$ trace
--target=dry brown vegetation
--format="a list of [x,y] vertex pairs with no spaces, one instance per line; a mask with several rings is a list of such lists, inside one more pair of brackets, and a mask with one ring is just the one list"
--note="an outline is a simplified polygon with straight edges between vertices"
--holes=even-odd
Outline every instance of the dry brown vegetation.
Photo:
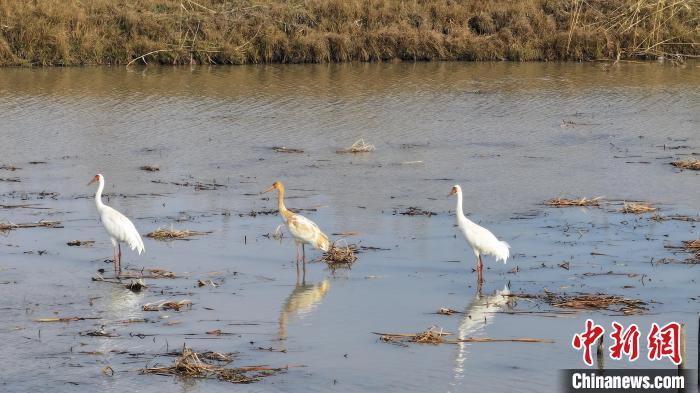
[[671,165],[681,169],[700,170],[700,160],[692,158],[691,159],[681,160],[672,162]]
[[624,315],[641,314],[648,310],[646,303],[639,300],[615,295],[586,293],[578,294],[558,294],[544,290],[546,291],[542,294],[515,294],[507,295],[515,298],[538,299],[554,307],[583,310],[605,310],[623,313]]
[[148,237],[158,240],[185,240],[192,236],[196,236],[203,235],[211,233],[210,231],[200,231],[180,230],[176,230],[172,228],[168,229],[164,228],[158,228],[158,229],[145,235]]
[[558,207],[581,206],[600,206],[602,201],[602,197],[598,197],[590,199],[584,197],[579,199],[555,198],[546,201],[545,205],[549,206]]
[[265,366],[254,366],[234,368],[226,366],[232,362],[232,355],[215,352],[198,353],[187,347],[183,347],[182,351],[176,359],[172,366],[162,367],[147,367],[138,371],[143,374],[172,375],[188,378],[215,378],[224,381],[235,383],[250,383],[259,381],[263,378],[285,370],[287,368],[273,368]]
[[654,212],[658,210],[658,209],[652,206],[648,203],[642,202],[631,202],[629,203],[625,202],[620,210],[622,213],[631,214],[640,214]]
[[446,332],[440,328],[433,326],[422,332],[416,333],[373,333],[380,336],[379,340],[383,342],[394,343],[403,343],[407,342],[423,344],[433,344],[433,345],[446,343],[449,344],[454,344],[462,342],[478,342],[482,343],[493,342],[510,342],[533,343],[553,343],[553,340],[534,338],[523,338],[501,339],[497,339],[482,337],[478,338],[474,337],[469,337],[461,339],[447,339],[446,336],[451,336],[453,333]]
[[180,301],[163,301],[155,303],[148,303],[142,306],[143,311],[153,311],[170,310],[179,311],[184,308],[191,308],[192,302],[189,300],[185,299]]
[[234,64],[279,62],[283,63],[406,60],[575,60],[688,56],[700,56],[700,0],[532,0],[516,1],[504,0],[482,1],[450,0],[290,0],[134,0],[45,0],[39,1],[5,0],[0,3],[0,65],[63,65],[148,63],[173,64]]
[[340,264],[345,265],[350,265],[358,259],[355,253],[358,247],[354,244],[349,244],[343,239],[341,239],[333,243],[327,252],[325,252],[321,258],[321,260],[331,266]]
[[336,152],[340,154],[351,153],[360,153],[371,152],[375,150],[375,146],[371,144],[366,143],[362,137],[354,143],[349,147],[344,149],[338,149]]

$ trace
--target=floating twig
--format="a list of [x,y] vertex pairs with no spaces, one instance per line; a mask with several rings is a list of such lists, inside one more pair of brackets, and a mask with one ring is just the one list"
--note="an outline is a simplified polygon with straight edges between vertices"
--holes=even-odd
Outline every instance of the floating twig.
[[211,233],[213,231],[200,231],[180,230],[176,230],[171,227],[170,229],[160,228],[145,235],[148,237],[158,240],[190,240],[186,238],[193,236],[205,235]]
[[349,147],[350,148],[336,150],[336,153],[342,154],[351,153],[363,153],[370,152],[375,150],[375,146],[371,144],[366,143],[363,138],[360,138]]
[[553,198],[544,202],[545,205],[549,206],[558,207],[581,206],[592,206],[599,207],[604,198],[598,197],[590,199],[584,197],[579,199],[557,198]]
[[285,370],[289,367],[277,368],[265,366],[251,366],[234,368],[226,367],[231,361],[230,355],[219,354],[214,352],[204,353],[198,353],[187,347],[183,346],[183,350],[175,360],[173,366],[165,367],[150,367],[139,370],[140,374],[174,375],[191,378],[214,378],[233,383],[251,383],[259,381],[263,378]]
[[700,170],[700,160],[692,158],[688,159],[671,162],[671,165],[681,169],[698,170]]

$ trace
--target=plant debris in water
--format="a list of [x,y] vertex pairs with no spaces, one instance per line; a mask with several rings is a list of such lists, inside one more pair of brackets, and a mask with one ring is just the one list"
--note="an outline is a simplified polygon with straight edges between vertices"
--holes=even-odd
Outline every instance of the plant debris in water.
[[69,246],[91,246],[96,242],[93,240],[73,240],[66,243]]
[[160,170],[159,166],[149,165],[144,165],[139,168],[140,170],[152,172],[160,171]]
[[125,271],[121,273],[121,278],[132,279],[139,279],[148,278],[152,279],[171,278],[178,278],[173,272],[162,269],[154,268],[150,269],[130,269]]
[[436,314],[443,315],[452,315],[458,313],[463,313],[461,312],[453,309],[442,307],[436,312]]
[[402,215],[415,216],[425,216],[430,217],[438,214],[433,212],[421,209],[422,208],[414,207],[410,207],[405,210],[401,212],[398,213]]
[[681,169],[700,170],[700,160],[692,158],[691,159],[681,160],[672,162],[671,165]]
[[635,214],[640,214],[654,212],[658,210],[658,209],[652,206],[648,203],[642,202],[631,202],[629,203],[625,202],[620,210],[622,213]]
[[696,249],[700,249],[700,239],[698,239],[694,240],[682,241],[684,248],[689,250]]
[[471,337],[462,339],[446,339],[446,336],[452,335],[452,333],[446,332],[441,328],[433,326],[425,331],[413,334],[399,333],[373,333],[380,336],[379,340],[383,342],[394,343],[403,343],[407,342],[423,344],[431,344],[435,345],[444,343],[453,344],[464,342],[515,342],[538,343],[553,343],[553,341],[548,339],[528,338],[499,339],[485,338],[475,338]]
[[598,197],[590,199],[584,197],[579,199],[555,198],[546,201],[544,205],[556,207],[581,206],[600,206],[602,201],[602,197]]
[[[333,243],[329,249],[329,251],[324,253],[320,260],[330,265],[344,264],[349,265],[353,263],[357,260],[357,256],[355,254],[357,250],[357,245],[353,244],[349,244],[343,239],[340,240]],[[344,242],[344,245],[338,245],[340,241]]]
[[375,150],[375,146],[371,144],[366,143],[363,138],[361,138],[355,142],[349,147],[345,149],[340,149],[335,152],[340,154],[351,153],[360,153],[371,152]]
[[163,228],[159,228],[156,230],[147,234],[146,236],[158,240],[189,240],[188,237],[194,236],[205,235],[211,233],[211,231],[204,231],[176,230],[171,227],[170,229]]
[[61,223],[57,221],[42,221],[44,220],[34,223],[22,223],[18,224],[10,223],[6,223],[0,222],[0,232],[6,232],[10,230],[16,229],[29,228],[41,227],[52,228],[62,228]]
[[584,310],[604,310],[620,312],[626,315],[641,314],[648,310],[647,303],[637,299],[633,299],[615,295],[582,293],[578,294],[557,294],[546,290],[543,294],[513,294],[507,295],[518,298],[528,298],[541,300],[554,307]]
[[276,147],[272,147],[272,150],[279,153],[295,153],[299,154],[304,153],[304,150],[300,149],[283,147],[274,146]]
[[231,356],[217,353],[208,353],[219,355],[217,356],[209,356],[198,353],[187,347],[183,347],[181,354],[175,360],[173,366],[165,367],[150,367],[139,370],[140,374],[174,375],[189,378],[214,378],[233,383],[250,383],[257,382],[264,378],[286,370],[286,368],[273,368],[265,366],[254,366],[234,368],[226,366],[231,362]]
[[184,308],[191,308],[192,302],[189,300],[185,299],[180,301],[164,301],[153,303],[148,303],[143,306],[143,311],[155,311],[170,310],[179,311]]

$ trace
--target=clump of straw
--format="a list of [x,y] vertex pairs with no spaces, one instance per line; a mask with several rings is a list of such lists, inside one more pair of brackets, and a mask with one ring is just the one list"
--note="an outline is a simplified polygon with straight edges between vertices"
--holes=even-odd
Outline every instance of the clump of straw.
[[671,165],[681,169],[700,170],[700,160],[692,158],[690,159],[682,160],[671,162]]
[[637,203],[632,202],[630,203],[625,202],[620,210],[622,213],[635,214],[640,214],[654,212],[658,210],[658,209],[652,206],[648,203],[641,202]]
[[693,240],[683,241],[684,248],[689,250],[694,249],[700,249],[700,239],[696,239],[698,240]]
[[158,166],[150,165],[144,165],[139,168],[140,170],[152,172],[160,171],[160,169]]
[[553,198],[545,202],[545,205],[549,206],[558,207],[581,206],[600,206],[602,201],[602,197],[598,197],[590,199],[584,197],[579,199],[557,198]]
[[335,152],[340,154],[351,153],[361,153],[370,152],[375,150],[375,146],[371,144],[366,143],[362,137],[348,148],[344,149],[340,149]]
[[181,354],[176,358],[173,366],[165,367],[151,367],[139,370],[140,374],[175,375],[188,378],[214,378],[233,383],[251,383],[259,381],[263,378],[285,370],[282,368],[273,368],[265,366],[255,366],[235,368],[226,367],[231,361],[230,355],[222,354],[214,352],[198,353],[184,345]]
[[380,335],[379,340],[385,342],[400,342],[405,341],[423,344],[432,344],[434,345],[444,343],[446,342],[444,338],[452,333],[444,332],[440,327],[439,331],[436,326],[432,326],[425,331],[414,334],[393,334],[389,333]]
[[176,239],[185,240],[192,236],[203,235],[211,233],[211,231],[204,231],[176,230],[171,227],[170,229],[163,228],[159,228],[156,230],[147,234],[146,236],[158,240],[178,240]]
[[165,301],[154,303],[148,303],[143,306],[143,311],[154,311],[169,310],[180,311],[181,309],[191,307],[192,303],[190,300],[185,299],[177,302],[173,301]]
[[[334,242],[331,246],[328,251],[324,253],[320,260],[330,265],[343,264],[349,265],[353,263],[358,259],[355,253],[358,247],[354,244],[348,244],[343,238]],[[337,245],[342,241],[345,245]]]
[[626,298],[622,296],[602,294],[600,293],[558,294],[551,292],[545,290],[544,294],[511,294],[510,296],[521,298],[539,299],[554,307],[563,308],[585,310],[604,310],[620,312],[626,315],[635,314],[640,314],[647,311],[646,303],[638,299]]

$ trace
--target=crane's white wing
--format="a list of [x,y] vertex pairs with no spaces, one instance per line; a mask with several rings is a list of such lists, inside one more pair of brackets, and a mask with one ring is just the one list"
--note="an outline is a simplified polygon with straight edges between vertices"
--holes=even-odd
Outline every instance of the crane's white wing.
[[320,231],[319,227],[315,223],[309,219],[299,214],[295,214],[287,220],[287,225],[291,233],[296,239],[309,243],[313,242]]
[[494,234],[487,229],[466,219],[460,223],[460,227],[466,239],[472,248],[482,254],[486,254],[496,257],[497,260],[501,260],[505,263],[509,256],[509,246],[506,242],[498,240]]
[[329,242],[327,237],[314,222],[305,217],[298,214],[293,214],[286,222],[289,229],[294,238],[305,243],[309,243],[318,248],[327,251],[329,247]]
[[145,251],[145,248],[141,237],[134,225],[128,218],[116,210],[110,207],[105,205],[101,213],[102,222],[106,230],[110,236],[119,242],[126,243],[130,249],[135,250],[140,254]]

